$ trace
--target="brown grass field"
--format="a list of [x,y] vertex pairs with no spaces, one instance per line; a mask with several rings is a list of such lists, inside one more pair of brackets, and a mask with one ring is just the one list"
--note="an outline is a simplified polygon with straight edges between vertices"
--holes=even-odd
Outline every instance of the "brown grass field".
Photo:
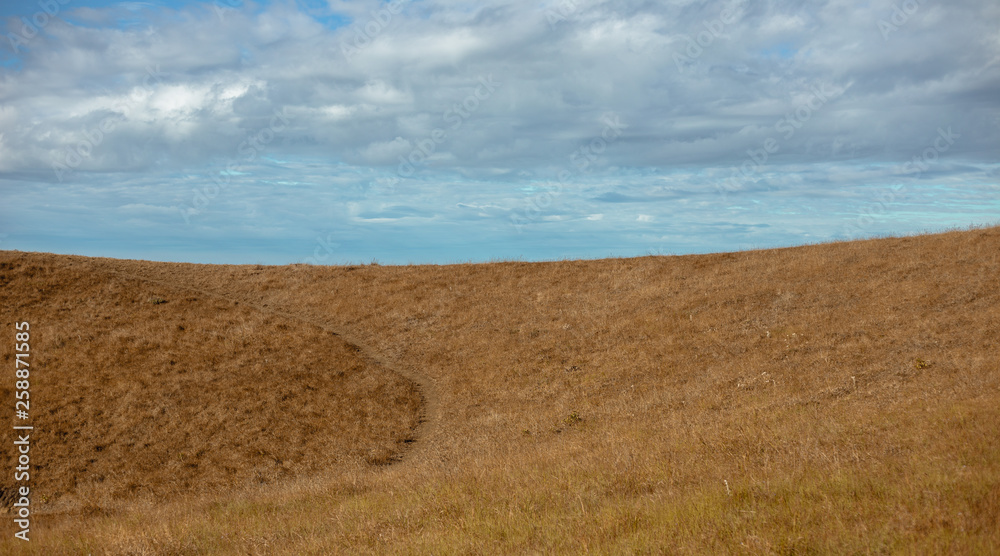
[[[509,262],[439,266],[241,266],[162,263],[0,251],[2,405],[14,421],[14,322],[31,325],[31,542],[16,540],[12,514],[4,515],[0,554],[505,554],[509,553],[846,554],[997,554],[1000,543],[1000,227],[924,235],[723,254],[537,263]],[[15,452],[9,432],[0,448],[3,507],[11,508]]]

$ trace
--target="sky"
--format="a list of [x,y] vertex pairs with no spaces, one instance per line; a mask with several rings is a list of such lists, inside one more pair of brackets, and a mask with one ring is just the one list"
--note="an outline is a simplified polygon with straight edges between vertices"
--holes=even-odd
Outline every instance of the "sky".
[[0,249],[199,263],[339,264],[375,261],[390,264],[567,259],[720,252],[942,230],[1000,223],[1000,4],[993,0],[632,1],[294,0],[144,0],[14,0],[0,5]]

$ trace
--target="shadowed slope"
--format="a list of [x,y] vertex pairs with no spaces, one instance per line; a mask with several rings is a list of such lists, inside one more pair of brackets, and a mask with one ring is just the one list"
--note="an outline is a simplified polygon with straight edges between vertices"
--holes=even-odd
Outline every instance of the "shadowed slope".
[[[421,396],[410,382],[367,361],[354,347],[320,328],[162,284],[153,284],[97,271],[91,265],[68,263],[61,257],[0,253],[0,279],[4,329],[13,330],[14,320],[30,322],[32,337],[31,411],[33,468],[31,481],[35,511],[111,511],[132,498],[158,499],[188,492],[203,495],[350,467],[393,462],[416,428]],[[13,367],[12,340],[0,345],[0,359]],[[0,383],[0,394],[13,408],[13,382]],[[0,449],[1,464],[13,468],[11,446],[7,442]],[[9,493],[11,476],[5,472],[2,487]]]

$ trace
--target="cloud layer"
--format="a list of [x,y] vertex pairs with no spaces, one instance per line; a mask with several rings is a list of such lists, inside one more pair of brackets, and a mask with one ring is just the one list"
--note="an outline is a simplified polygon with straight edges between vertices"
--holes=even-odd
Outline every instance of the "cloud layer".
[[1000,5],[990,1],[650,2],[566,0],[544,3],[430,1],[143,3],[105,5],[53,0],[46,18],[43,3],[25,2],[7,18],[0,81],[0,191],[7,200],[0,212],[6,247],[132,256],[155,243],[157,258],[243,261],[256,255],[269,262],[337,262],[375,257],[397,262],[534,258],[722,250],[996,221],[1000,187]]

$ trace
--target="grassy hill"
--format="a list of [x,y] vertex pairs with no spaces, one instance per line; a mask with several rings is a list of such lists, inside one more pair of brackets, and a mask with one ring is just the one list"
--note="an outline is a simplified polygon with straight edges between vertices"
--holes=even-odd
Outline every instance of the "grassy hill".
[[[989,553],[1000,549],[1000,227],[942,234],[725,254],[554,262],[427,266],[280,267],[173,264],[0,251],[0,307],[8,340],[0,343],[0,358],[12,366],[14,322],[28,320],[35,331],[32,418],[36,427],[32,543],[15,542],[10,524],[0,549],[20,553],[225,554],[605,552],[750,553]],[[0,384],[6,407],[13,408],[13,377]],[[11,441],[0,450],[7,469],[13,469]],[[13,473],[4,472],[0,486],[8,490]]]

